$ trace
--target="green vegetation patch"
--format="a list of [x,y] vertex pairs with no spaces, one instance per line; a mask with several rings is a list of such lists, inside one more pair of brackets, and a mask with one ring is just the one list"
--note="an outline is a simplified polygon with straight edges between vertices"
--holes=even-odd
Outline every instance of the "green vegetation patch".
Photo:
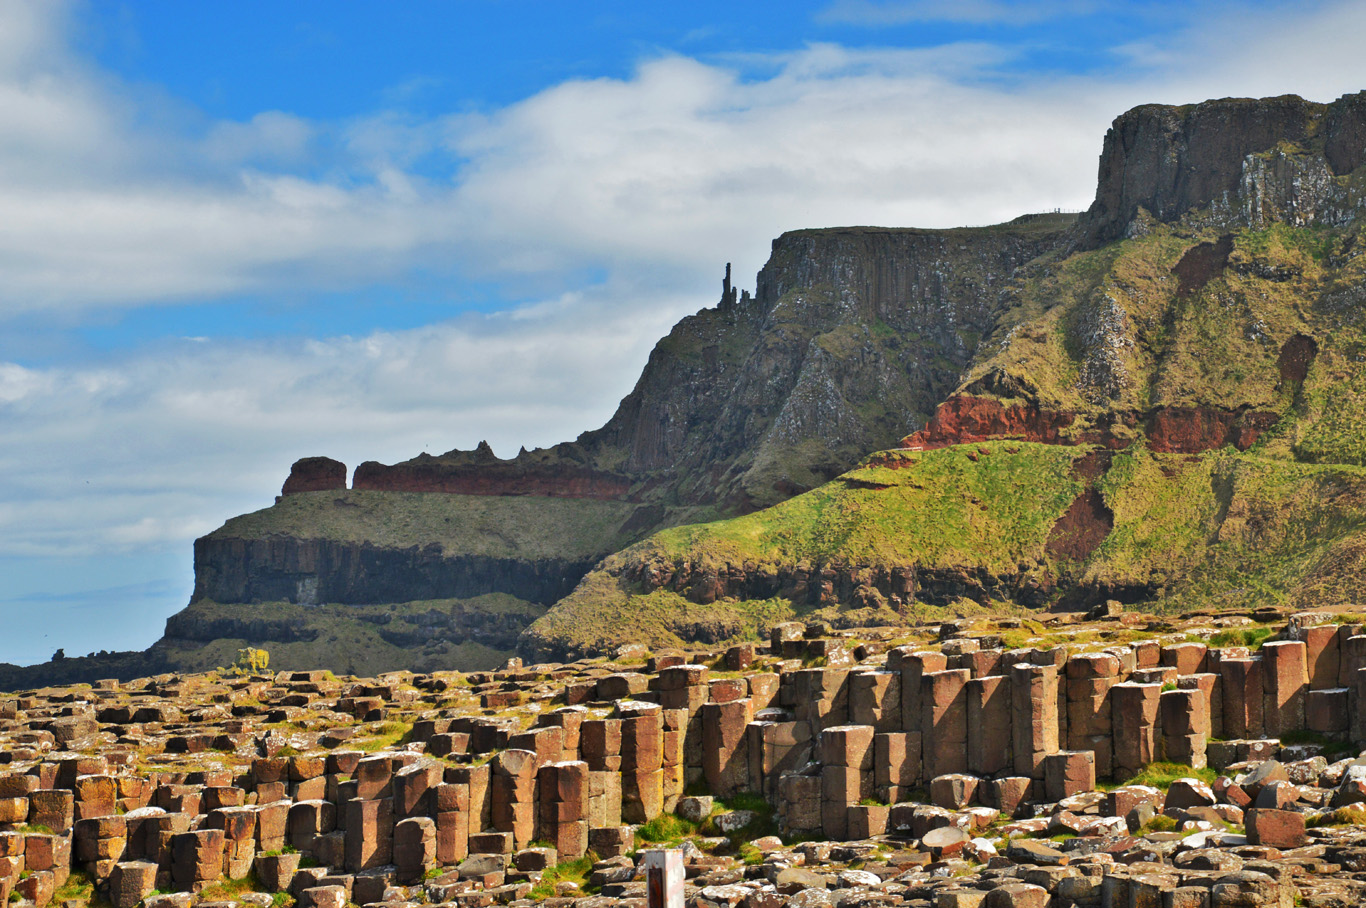
[[620,547],[630,540],[623,527],[640,505],[628,502],[527,496],[490,496],[357,490],[290,494],[271,507],[231,519],[207,538],[255,539],[283,535],[297,538],[362,543],[395,548],[440,544],[447,552],[526,559],[595,557]]
[[1212,785],[1219,775],[1215,769],[1208,767],[1197,769],[1184,764],[1165,762],[1151,763],[1137,774],[1121,784],[1126,785],[1142,785],[1156,788],[1166,791],[1174,781],[1184,778],[1193,778]]
[[596,854],[589,852],[579,859],[563,862],[545,871],[530,892],[529,898],[539,901],[556,896],[556,884],[563,882],[572,882],[577,886],[579,891],[585,894],[594,894],[588,884],[593,865],[598,859]]
[[897,468],[880,465],[878,456],[822,487],[765,510],[731,520],[667,529],[607,560],[608,567],[620,559],[683,561],[712,566],[757,562],[760,566],[818,561],[876,567],[915,564],[927,567],[974,566],[1004,571],[1025,558],[1041,558],[1049,530],[1083,488],[1071,474],[1072,461],[1084,451],[1056,446],[995,442],[982,445],[953,447],[910,455],[892,452]]
[[1155,592],[1157,606],[1178,612],[1198,608],[1246,608],[1269,603],[1307,607],[1352,602],[1364,589],[1358,573],[1366,557],[1366,471],[1356,467],[1310,465],[1224,449],[1197,456],[1161,455],[1134,448],[1118,454],[1100,487],[1115,516],[1114,528],[1089,562],[1084,581],[1106,586],[1147,586]]
[[[1047,566],[1045,547],[1050,529],[1084,487],[1072,474],[1072,462],[1086,450],[1034,444],[993,443],[912,454],[888,451],[827,485],[768,509],[734,519],[665,530],[606,560],[527,632],[533,643],[540,641],[547,650],[592,650],[625,638],[655,647],[699,640],[714,643],[753,638],[775,623],[812,612],[781,597],[763,600],[724,599],[702,605],[671,589],[644,591],[625,576],[643,563],[708,570],[743,569],[762,574],[822,564],[873,569],[906,566],[938,568],[965,567],[1012,574],[1022,561]],[[898,620],[897,614],[873,607],[860,617],[866,625]]]
[[[311,606],[282,602],[260,603],[219,603],[204,599],[195,602],[169,620],[167,636],[154,646],[156,654],[166,659],[166,670],[199,672],[234,663],[239,649],[250,648],[269,650],[271,669],[286,670],[328,669],[339,674],[372,676],[385,671],[487,670],[500,667],[513,652],[518,633],[546,611],[545,607],[504,594],[490,594],[470,599],[427,600],[377,605],[332,604]],[[502,647],[468,639],[473,634],[486,641],[502,642]]]

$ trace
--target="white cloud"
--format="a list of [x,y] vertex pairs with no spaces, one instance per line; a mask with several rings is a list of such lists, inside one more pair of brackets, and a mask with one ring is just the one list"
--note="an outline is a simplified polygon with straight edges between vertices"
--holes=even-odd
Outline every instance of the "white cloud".
[[853,221],[939,226],[999,219],[1035,208],[1083,202],[1090,188],[1070,167],[1030,160],[1028,142],[1000,143],[983,136],[984,129],[1025,127],[1032,137],[1061,136],[1073,165],[1093,160],[1092,138],[1110,111],[1102,104],[1058,104],[1046,92],[1023,97],[955,81],[1003,62],[1001,50],[977,44],[913,51],[861,51],[819,45],[765,61],[772,74],[753,80],[739,74],[753,59],[713,65],[678,56],[647,60],[632,78],[570,81],[488,115],[423,119],[381,111],[342,123],[318,123],[273,110],[243,122],[206,123],[168,99],[73,64],[60,45],[0,84],[0,178],[0,314],[178,303],[233,293],[334,289],[400,276],[415,266],[449,267],[489,280],[528,280],[541,289],[587,267],[681,275],[736,258],[738,275],[757,270],[771,235],[794,226]]
[[487,439],[502,456],[513,456],[519,447],[554,444],[605,421],[623,388],[629,388],[650,346],[694,300],[662,294],[644,312],[638,306],[644,287],[599,287],[592,299],[540,305],[536,319],[505,315],[481,316],[410,331],[287,342],[174,341],[99,365],[34,369],[0,363],[0,470],[8,477],[0,505],[0,556],[72,556],[181,546],[188,560],[188,542],[236,514],[267,506],[297,457],[325,453],[354,467],[367,458],[393,462],[426,451],[438,453]]
[[980,24],[999,24],[1020,25],[1053,19],[1066,15],[1083,15],[1094,11],[1101,5],[1093,0],[1032,0],[1025,2],[1017,0],[837,0],[818,15],[817,20],[867,26],[881,26],[940,21]]

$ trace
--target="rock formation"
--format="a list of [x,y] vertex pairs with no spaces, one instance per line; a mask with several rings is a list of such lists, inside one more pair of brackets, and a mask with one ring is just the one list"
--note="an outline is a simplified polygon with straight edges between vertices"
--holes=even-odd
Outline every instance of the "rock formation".
[[306,457],[295,462],[281,492],[282,496],[296,493],[341,490],[346,488],[346,466],[340,462],[326,457]]
[[1366,95],[1366,91],[1328,104],[1311,103],[1293,95],[1266,99],[1228,99],[1178,107],[1162,105],[1142,105],[1118,117],[1104,139],[1096,200],[1079,222],[1081,248],[1094,248],[1127,235],[1142,211],[1163,222],[1175,222],[1191,211],[1206,209],[1228,223],[1257,227],[1278,221],[1299,226],[1317,224],[1341,225],[1356,219],[1366,203],[1359,186],[1342,185],[1335,179],[1353,174],[1366,158]]

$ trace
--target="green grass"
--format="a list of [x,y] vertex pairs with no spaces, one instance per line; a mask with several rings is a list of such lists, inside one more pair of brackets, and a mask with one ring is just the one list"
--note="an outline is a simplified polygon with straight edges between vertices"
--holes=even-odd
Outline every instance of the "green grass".
[[1357,804],[1338,808],[1309,818],[1306,822],[1306,828],[1316,828],[1338,826],[1366,826],[1366,805]]
[[1218,778],[1218,771],[1208,767],[1197,769],[1188,765],[1168,762],[1154,762],[1132,777],[1111,787],[1119,787],[1119,785],[1145,785],[1166,791],[1174,781],[1184,778],[1194,778],[1211,785]]
[[637,848],[658,844],[675,845],[698,834],[699,825],[672,814],[660,814],[660,815],[637,827],[635,833]]
[[1330,737],[1321,733],[1308,730],[1292,730],[1281,734],[1279,739],[1282,745],[1290,746],[1299,745],[1316,745],[1322,748],[1323,756],[1331,761],[1346,756],[1355,755],[1360,751],[1351,742]]
[[527,559],[600,557],[629,541],[621,529],[639,505],[629,502],[523,496],[489,496],[352,490],[293,494],[269,508],[231,519],[207,539],[263,539],[280,533],[298,538],[370,543],[384,548],[404,548],[439,543],[448,552]]
[[719,799],[715,802],[712,815],[703,825],[702,831],[712,834],[721,834],[714,824],[717,816],[728,811],[748,811],[755,815],[754,819],[742,828],[727,835],[733,849],[741,849],[744,844],[762,837],[779,835],[779,830],[772,807],[762,795],[746,791],[725,799]]
[[69,901],[77,902],[87,905],[91,908],[110,908],[111,903],[102,895],[96,891],[93,882],[87,873],[81,870],[72,870],[66,882],[55,890],[50,904],[61,905]]
[[200,899],[204,901],[224,901],[235,900],[241,895],[248,892],[258,892],[262,890],[262,885],[253,871],[249,871],[247,875],[241,878],[231,879],[224,879],[211,884],[199,893]]
[[408,742],[413,728],[412,723],[395,720],[390,720],[381,723],[370,732],[374,736],[349,742],[348,746],[356,750],[371,753],[392,748]]
[[556,896],[555,885],[561,882],[573,882],[579,886],[579,891],[586,895],[596,894],[593,888],[587,884],[593,865],[598,859],[594,853],[590,852],[578,859],[560,863],[546,871],[531,890],[529,898],[539,901]]
[[764,511],[731,520],[665,530],[628,551],[636,558],[670,561],[685,555],[707,566],[756,561],[760,567],[832,558],[848,563],[888,567],[914,561],[929,567],[977,563],[992,570],[1001,568],[1024,556],[1040,554],[1054,520],[1065,510],[1082,487],[1070,474],[1072,459],[1080,452],[1052,446],[993,443],[985,445],[991,456],[968,457],[969,448],[954,448],[911,454],[892,452],[876,457],[832,483]]
[[[1021,562],[1041,564],[1039,571],[1047,572],[1046,544],[1051,527],[1082,489],[1071,473],[1073,459],[1085,452],[1055,446],[1003,443],[916,453],[885,452],[834,482],[766,510],[731,520],[668,529],[604,561],[573,593],[535,623],[528,635],[565,648],[602,646],[629,631],[632,640],[657,648],[677,646],[687,638],[718,642],[753,639],[771,624],[797,617],[826,617],[781,597],[765,600],[723,600],[703,605],[674,590],[642,591],[621,574],[647,564],[675,570],[685,562],[705,570],[749,563],[755,572],[774,574],[821,564],[866,566],[875,570],[912,564],[927,568],[971,567],[989,571],[1013,571]],[[866,624],[904,622],[908,617],[873,601],[854,608],[847,602],[828,617]]]
[[1156,832],[1168,832],[1177,830],[1177,822],[1174,818],[1161,814],[1157,814],[1149,819],[1139,830],[1140,834],[1146,834]]
[[1255,651],[1275,633],[1275,628],[1265,626],[1230,629],[1218,632],[1210,637],[1207,642],[1211,648],[1246,647]]

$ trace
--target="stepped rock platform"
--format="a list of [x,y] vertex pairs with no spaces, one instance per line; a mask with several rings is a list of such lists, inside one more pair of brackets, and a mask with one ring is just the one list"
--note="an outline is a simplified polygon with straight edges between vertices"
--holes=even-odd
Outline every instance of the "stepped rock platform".
[[1083,617],[964,619],[944,624],[834,632],[821,625],[779,624],[768,642],[742,644],[718,653],[651,654],[628,645],[613,660],[507,667],[503,671],[337,678],[326,672],[176,675],[0,695],[0,899],[19,906],[111,904],[117,908],[214,906],[523,905],[581,908],[647,904],[647,853],[669,847],[683,858],[686,905],[702,908],[797,908],[1065,906],[1352,906],[1366,900],[1366,643],[1360,615],[1264,612],[1157,619],[1104,605]]

